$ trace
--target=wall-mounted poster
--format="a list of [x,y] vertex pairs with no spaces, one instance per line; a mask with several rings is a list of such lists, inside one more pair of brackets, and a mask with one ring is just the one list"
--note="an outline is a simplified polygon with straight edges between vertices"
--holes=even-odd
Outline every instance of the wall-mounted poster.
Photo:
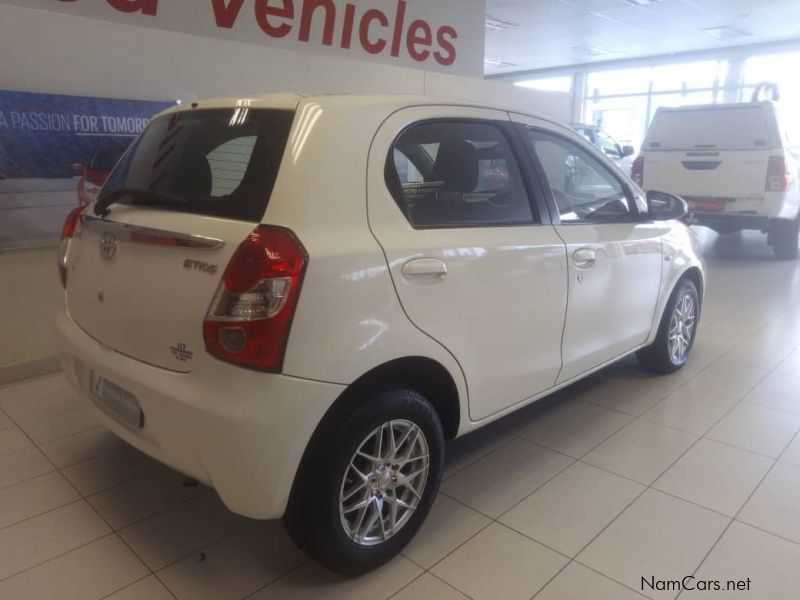
[[57,242],[64,219],[71,209],[92,200],[122,153],[157,113],[173,105],[173,103],[68,96],[0,90],[0,250],[45,245]]

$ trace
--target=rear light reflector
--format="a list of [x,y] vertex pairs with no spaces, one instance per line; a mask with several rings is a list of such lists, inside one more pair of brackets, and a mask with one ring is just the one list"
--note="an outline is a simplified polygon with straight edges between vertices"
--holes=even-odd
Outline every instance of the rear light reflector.
[[226,361],[256,369],[272,372],[281,371],[290,328],[308,260],[308,256],[302,244],[290,230],[276,226],[259,225],[238,248],[230,261],[204,322],[204,338],[207,351],[213,356]]
[[767,176],[766,191],[771,192],[785,192],[790,190],[792,186],[792,176],[787,167],[786,162],[784,157],[770,157],[768,163],[768,171]]
[[644,183],[644,174],[645,156],[638,156],[635,160],[632,166],[631,175],[632,179],[638,186],[643,187]]
[[71,240],[80,234],[82,222],[82,207],[77,207],[71,211],[67,217],[63,226],[59,244],[58,263],[59,274],[63,287],[66,288],[67,276],[67,270]]

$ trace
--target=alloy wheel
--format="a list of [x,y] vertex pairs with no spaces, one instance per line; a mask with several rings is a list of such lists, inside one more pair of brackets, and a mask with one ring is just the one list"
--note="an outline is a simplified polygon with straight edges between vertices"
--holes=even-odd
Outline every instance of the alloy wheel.
[[340,489],[339,507],[341,523],[348,537],[361,546],[372,546],[385,542],[399,532],[408,522],[422,499],[429,473],[430,457],[428,443],[422,428],[407,420],[391,420],[374,429],[361,443],[347,466]]
[[686,360],[692,341],[695,332],[696,318],[696,304],[694,298],[691,294],[685,293],[678,301],[671,316],[668,337],[668,342],[670,358],[675,365],[680,364]]

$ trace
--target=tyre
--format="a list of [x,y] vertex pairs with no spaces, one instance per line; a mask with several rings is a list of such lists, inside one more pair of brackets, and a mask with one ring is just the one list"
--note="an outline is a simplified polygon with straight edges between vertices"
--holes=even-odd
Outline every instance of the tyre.
[[375,569],[397,555],[416,533],[428,514],[439,486],[444,454],[444,437],[437,412],[422,395],[411,389],[394,389],[368,398],[356,411],[342,417],[338,423],[315,436],[303,460],[284,520],[289,534],[300,547],[325,566],[340,573],[354,575]]
[[701,307],[696,286],[688,279],[683,279],[678,284],[671,295],[664,312],[655,341],[649,346],[640,350],[637,354],[638,361],[645,370],[660,374],[667,374],[677,371],[687,362],[695,340],[697,325]]
[[798,259],[798,246],[800,235],[800,221],[796,220],[780,219],[775,219],[770,223],[769,239],[777,258],[785,260]]

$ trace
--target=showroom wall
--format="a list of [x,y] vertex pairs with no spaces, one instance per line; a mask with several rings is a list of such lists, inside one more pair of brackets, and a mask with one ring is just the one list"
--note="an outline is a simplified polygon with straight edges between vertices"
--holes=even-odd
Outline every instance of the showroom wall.
[[[141,100],[188,101],[200,98],[263,93],[275,91],[426,94],[496,103],[563,121],[570,119],[568,94],[542,92],[480,79],[325,55],[232,41],[13,6],[0,1],[0,89],[33,92]],[[53,318],[62,301],[55,268],[56,248],[0,251],[0,383],[52,370],[57,366]],[[478,12],[479,32],[465,42],[480,45],[482,58],[484,10]],[[462,0],[436,0],[460,7]]]

